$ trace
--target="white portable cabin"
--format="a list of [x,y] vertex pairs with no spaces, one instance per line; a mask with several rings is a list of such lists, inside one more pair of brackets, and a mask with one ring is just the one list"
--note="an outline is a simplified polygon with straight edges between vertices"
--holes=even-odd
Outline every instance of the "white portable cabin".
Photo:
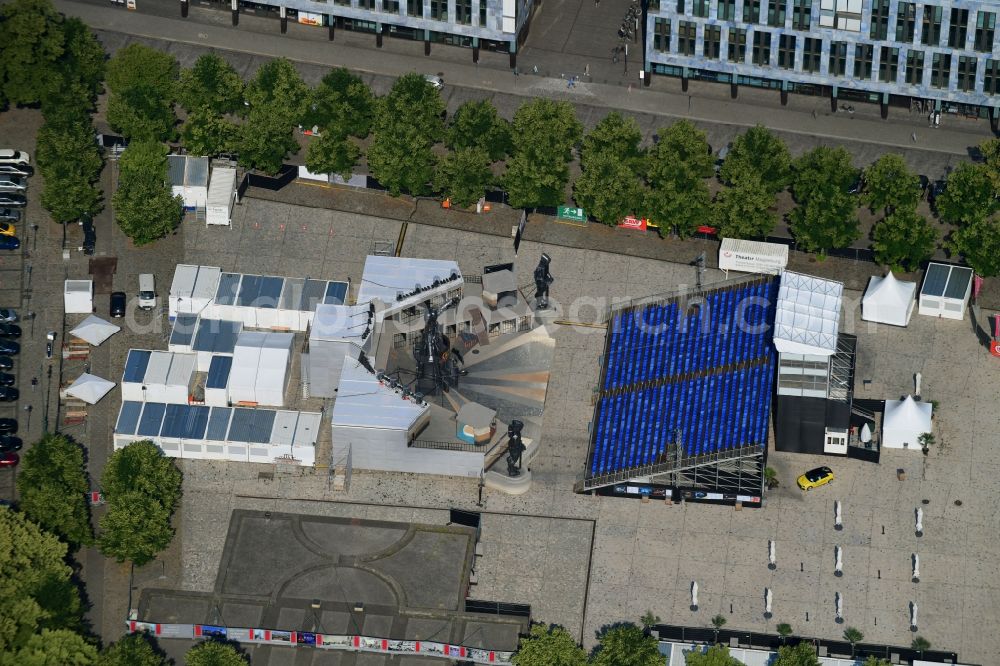
[[787,266],[789,254],[789,247],[782,244],[724,238],[721,243],[719,251],[719,269],[725,271],[733,270],[750,273],[777,274],[781,273]]
[[181,197],[183,201],[183,207],[187,210],[193,210],[200,207],[205,207],[208,199],[209,161],[207,157],[198,157],[187,155],[168,155],[168,173],[171,184],[172,195]]
[[64,309],[67,314],[88,314],[93,312],[93,280],[65,280],[64,285]]
[[255,385],[256,400],[259,404],[280,407],[284,407],[284,398],[291,358],[291,352],[294,335],[289,333],[268,333],[263,341],[260,352],[258,368]]
[[973,270],[970,268],[938,263],[929,263],[919,295],[919,314],[959,320],[963,320],[972,292]]
[[236,169],[227,167],[217,167],[212,170],[211,179],[207,193],[206,220],[206,225],[216,225],[227,226],[231,224],[231,215],[235,192],[237,174]]
[[218,267],[177,264],[168,297],[170,319],[172,320],[179,314],[198,314],[211,304],[217,291],[220,277],[222,273]]
[[336,389],[340,380],[345,358],[357,359],[364,343],[371,333],[372,319],[368,304],[354,306],[321,304],[317,306],[309,338],[308,371],[310,396],[330,398],[337,395]]
[[196,359],[194,354],[175,353],[164,351],[130,350],[126,362],[121,384],[123,400],[175,403],[188,403],[190,381],[195,369]]
[[229,379],[229,403],[234,404],[244,403],[253,404],[258,403],[255,389],[261,349],[265,336],[265,332],[245,331],[240,334],[234,350],[232,366]]

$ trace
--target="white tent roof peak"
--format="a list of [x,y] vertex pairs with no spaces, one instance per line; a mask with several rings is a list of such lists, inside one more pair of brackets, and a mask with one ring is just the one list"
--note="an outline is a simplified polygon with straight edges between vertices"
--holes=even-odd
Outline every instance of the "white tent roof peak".
[[95,404],[114,388],[116,384],[110,381],[88,373],[84,373],[66,389],[66,393],[81,400],[90,404]]
[[110,337],[121,330],[119,326],[113,324],[95,315],[90,315],[74,328],[70,332],[70,334],[85,341],[94,346],[98,346]]
[[932,431],[932,417],[933,407],[930,402],[917,401],[912,396],[908,395],[900,400],[886,400],[883,422],[883,445],[889,448],[919,447],[919,435]]
[[885,277],[873,276],[865,293],[862,300],[862,318],[867,321],[871,321],[901,326],[907,326],[915,303],[916,283],[899,281],[890,270]]

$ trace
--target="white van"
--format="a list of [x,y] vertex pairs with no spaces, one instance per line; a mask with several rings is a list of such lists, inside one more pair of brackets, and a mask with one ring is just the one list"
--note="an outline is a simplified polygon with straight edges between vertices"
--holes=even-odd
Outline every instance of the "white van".
[[154,274],[139,274],[139,286],[138,305],[140,309],[147,310],[151,310],[155,309],[157,303],[155,289]]
[[0,164],[23,165],[30,165],[30,157],[26,152],[12,149],[0,149]]

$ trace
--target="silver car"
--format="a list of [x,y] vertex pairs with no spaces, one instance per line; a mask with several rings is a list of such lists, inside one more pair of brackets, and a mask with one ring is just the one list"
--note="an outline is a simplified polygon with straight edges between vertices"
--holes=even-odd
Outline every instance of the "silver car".
[[10,192],[24,192],[27,188],[27,181],[24,177],[7,174],[0,174],[0,190]]
[[26,177],[33,175],[34,169],[30,165],[22,164],[0,164],[0,174],[5,174]]
[[21,211],[13,209],[7,208],[0,208],[0,221],[18,222],[21,218]]

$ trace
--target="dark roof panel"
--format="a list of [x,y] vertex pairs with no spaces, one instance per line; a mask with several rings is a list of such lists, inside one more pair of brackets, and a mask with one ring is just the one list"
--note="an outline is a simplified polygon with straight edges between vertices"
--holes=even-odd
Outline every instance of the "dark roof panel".
[[159,435],[159,434],[165,411],[166,405],[162,403],[145,403],[145,404],[136,434],[140,436],[150,437]]
[[142,409],[142,403],[137,401],[124,401],[119,416],[115,429],[115,434],[131,435],[135,434],[136,429]]
[[323,302],[326,304],[333,304],[340,305],[344,304],[348,285],[346,282],[329,282]]
[[198,405],[167,404],[160,436],[164,437],[186,439],[203,439],[208,420],[210,407]]
[[949,267],[945,265],[932,263],[928,267],[924,280],[923,286],[921,290],[921,295],[938,296],[944,296],[949,274]]
[[228,354],[234,351],[237,339],[242,329],[242,323],[224,320],[202,319],[199,324],[198,330],[194,339],[193,350],[197,351]]
[[224,389],[227,387],[233,360],[231,356],[213,356],[210,365],[206,382],[206,388],[211,389]]
[[207,440],[218,441],[225,441],[233,408],[223,407],[212,407],[205,437]]
[[944,295],[946,298],[962,300],[965,296],[972,281],[973,277],[973,272],[971,268],[959,267],[952,267],[948,283],[946,287]]
[[243,408],[235,408],[227,439],[233,441],[257,443],[269,443],[275,415],[274,410],[259,410]]
[[151,352],[146,350],[133,350],[129,351],[123,375],[123,382],[136,383],[142,383],[144,379],[151,354]]
[[198,320],[198,315],[186,314],[178,314],[175,319],[169,340],[169,345],[176,345],[189,346],[193,340]]
[[304,287],[298,309],[302,311],[312,312],[319,303],[321,303],[325,295],[326,287],[327,283],[320,280],[307,280]]
[[219,305],[234,305],[241,276],[241,274],[231,273],[223,273],[220,277],[219,283],[215,299],[215,303]]

